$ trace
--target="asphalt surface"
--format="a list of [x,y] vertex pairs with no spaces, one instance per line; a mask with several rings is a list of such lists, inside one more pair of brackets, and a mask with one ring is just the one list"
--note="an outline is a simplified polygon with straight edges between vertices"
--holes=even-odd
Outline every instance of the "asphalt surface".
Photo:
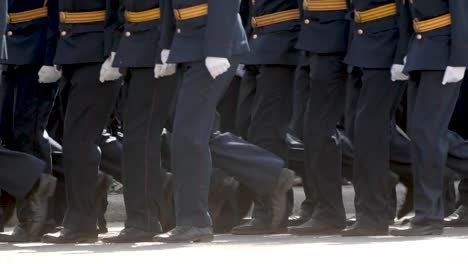
[[[363,264],[370,263],[374,264],[399,263],[450,264],[455,263],[468,264],[468,258],[463,252],[468,249],[468,227],[458,229],[446,229],[445,235],[438,237],[404,238],[387,237],[359,238],[344,238],[339,236],[317,237],[306,236],[302,237],[287,235],[251,236],[216,235],[214,242],[199,244],[171,244],[147,243],[112,245],[102,243],[75,245],[55,245],[38,243],[20,244],[0,244],[0,264],[32,263],[36,264],[69,263],[92,264],[96,263],[129,264],[152,263],[215,263],[219,264],[242,263],[258,263],[262,264],[277,263],[356,263]],[[122,199],[121,195],[112,195],[110,198],[111,206],[107,215],[115,221],[124,216]],[[343,196],[348,215],[353,215],[354,209],[352,205],[354,194],[352,186],[345,186]],[[121,222],[110,223],[110,232],[102,237],[116,235],[124,227]],[[300,188],[296,188],[296,210],[304,196]],[[400,199],[404,193],[404,188],[399,187],[398,192]]]
[[[343,238],[338,236],[322,237],[301,237],[286,235],[258,236],[247,236],[217,235],[214,242],[201,244],[171,244],[149,243],[110,245],[101,243],[78,245],[20,244],[0,244],[0,263],[14,264],[19,263],[79,263],[83,264],[106,263],[124,264],[159,263],[254,263],[355,263],[363,264],[410,263],[438,264],[468,263],[468,258],[464,253],[468,246],[468,229],[448,229],[444,236],[438,237],[406,238],[380,237],[368,238]],[[109,235],[117,234],[121,224],[115,224]]]

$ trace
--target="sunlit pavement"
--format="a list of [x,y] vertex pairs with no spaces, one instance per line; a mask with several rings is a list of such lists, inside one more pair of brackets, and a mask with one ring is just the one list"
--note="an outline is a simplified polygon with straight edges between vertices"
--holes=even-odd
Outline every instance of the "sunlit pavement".
[[[37,264],[44,263],[51,264],[55,263],[66,264],[76,263],[85,264],[137,264],[146,263],[161,264],[184,263],[197,264],[214,263],[218,264],[243,263],[268,264],[272,263],[297,264],[339,263],[346,264],[351,263],[368,264],[404,263],[419,264],[450,264],[455,263],[468,264],[468,255],[464,252],[468,251],[468,228],[461,229],[447,229],[442,237],[402,238],[389,237],[361,238],[343,238],[339,236],[319,237],[300,237],[288,235],[254,236],[217,235],[214,242],[203,244],[186,244],[168,245],[157,243],[150,243],[111,245],[101,243],[82,245],[56,245],[36,243],[32,244],[0,244],[0,264],[13,264],[20,263]],[[110,232],[104,236],[116,235],[124,227],[121,219],[125,219],[122,197],[117,195],[110,197],[110,207],[108,211],[108,218],[118,222],[111,224]],[[344,186],[343,191],[343,198],[348,217],[354,213],[353,203],[354,191],[351,186]],[[295,188],[296,204],[296,212],[304,196],[301,188]],[[400,203],[405,189],[399,186],[398,191]]]
[[[214,242],[201,244],[170,244],[150,243],[111,245],[101,243],[81,245],[21,244],[0,244],[0,263],[10,264],[19,263],[79,263],[83,264],[106,263],[123,263],[127,264],[156,263],[256,263],[264,264],[271,263],[370,263],[374,264],[387,263],[432,263],[437,264],[468,263],[468,258],[465,252],[468,248],[468,228],[464,229],[447,229],[444,235],[440,237],[402,238],[387,237],[363,238],[343,238],[338,236],[322,237],[299,237],[287,235],[257,236],[247,236],[217,235]],[[116,234],[121,229],[121,225],[115,224],[106,236]]]

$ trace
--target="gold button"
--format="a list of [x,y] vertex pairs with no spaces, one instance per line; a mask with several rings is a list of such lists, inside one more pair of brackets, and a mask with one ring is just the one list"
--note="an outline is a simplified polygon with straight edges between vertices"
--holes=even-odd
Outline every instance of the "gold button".
[[181,33],[181,29],[179,28],[177,28],[176,31],[179,35]]
[[421,34],[417,34],[416,37],[419,41],[420,40],[423,38]]
[[255,33],[252,37],[253,39],[257,39],[258,37],[257,33],[256,35]]
[[131,32],[127,31],[125,34],[126,37],[130,37],[131,36]]
[[12,31],[8,31],[7,34],[7,36],[12,36],[13,34],[13,32]]
[[305,19],[304,22],[304,24],[310,24],[310,20],[309,19]]
[[61,34],[62,37],[67,35],[67,32],[66,31],[62,31]]
[[360,36],[361,35],[365,32],[361,29],[358,29],[357,32]]

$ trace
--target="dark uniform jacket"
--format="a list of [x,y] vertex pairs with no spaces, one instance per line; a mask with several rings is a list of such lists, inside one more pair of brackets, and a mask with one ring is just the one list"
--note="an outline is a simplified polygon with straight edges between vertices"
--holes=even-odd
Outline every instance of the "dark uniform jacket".
[[[405,69],[406,72],[421,70],[444,70],[448,66],[460,66],[464,67],[468,66],[468,1],[452,0],[405,0],[401,12],[406,14],[401,19],[401,30],[402,39],[407,41],[401,43],[402,49],[407,48],[407,63]],[[413,19],[417,19],[421,21],[437,17],[448,13],[451,13],[451,25],[420,34],[414,32],[412,25]]]
[[[301,51],[295,48],[297,42],[300,29],[300,20],[298,19],[255,28],[251,26],[247,28],[249,31],[249,43],[251,51],[242,58],[242,63],[247,64],[262,64],[295,65],[299,64],[302,57]],[[243,0],[249,2],[250,13],[250,18],[273,14],[277,12],[285,11],[299,8],[296,0]]]
[[[161,41],[162,48],[171,50],[169,62],[174,63],[201,61],[208,57],[216,57],[229,58],[235,55],[241,55],[249,50],[247,39],[239,15],[239,0],[166,0],[161,2],[163,12],[162,16],[163,22]],[[189,7],[205,3],[208,3],[208,15],[180,21],[175,21],[173,9],[179,9]]]
[[7,35],[8,59],[1,61],[2,64],[25,65],[31,64],[38,65],[52,65],[57,43],[58,13],[58,0],[8,0],[8,13],[15,13],[37,9],[47,5],[48,9],[48,17],[39,18],[26,22],[11,24],[7,25]]
[[307,51],[314,54],[333,53],[342,53],[346,52],[348,44],[349,22],[346,18],[347,10],[339,11],[305,11],[303,7],[303,1],[297,0],[300,2],[301,12],[301,28],[298,41],[296,47],[299,49]]
[[70,24],[60,23],[60,35],[56,54],[55,63],[60,65],[67,64],[92,63],[98,63],[102,62],[110,55],[111,51],[117,50],[118,42],[121,34],[118,29],[119,23],[118,24],[119,0],[60,0],[59,5],[59,10],[67,12],[84,12],[106,10],[106,17],[104,22],[99,22],[80,24]]
[[119,44],[116,57],[113,65],[120,68],[141,67],[153,67],[157,63],[161,63],[160,56],[161,50],[159,46],[161,21],[160,19],[145,22],[133,23],[126,21],[124,14],[125,10],[132,12],[139,12],[161,7],[159,4],[160,0],[122,0],[119,19],[124,20],[124,32]]
[[[365,68],[390,68],[394,62],[399,38],[398,21],[399,14],[393,16],[389,16],[368,22],[364,23],[360,23],[352,22],[352,32],[351,41],[345,61],[349,65]],[[395,3],[395,0],[353,0],[354,10],[360,11],[364,11],[388,4]],[[398,0],[396,4],[401,5],[401,0]]]

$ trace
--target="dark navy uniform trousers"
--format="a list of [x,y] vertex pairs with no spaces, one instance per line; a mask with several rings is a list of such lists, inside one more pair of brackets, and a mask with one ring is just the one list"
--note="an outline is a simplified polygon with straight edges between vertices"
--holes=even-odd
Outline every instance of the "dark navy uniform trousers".
[[27,154],[8,150],[0,147],[0,188],[19,199],[25,198],[39,178],[44,169],[44,162],[34,157]]
[[237,59],[230,59],[231,67],[229,71],[213,80],[206,68],[204,62],[184,63],[179,66],[180,77],[173,129],[172,144],[172,161],[175,184],[175,196],[176,222],[177,226],[193,226],[204,227],[212,225],[211,218],[208,213],[208,197],[212,165],[222,169],[227,173],[256,193],[264,196],[271,192],[283,167],[284,163],[281,159],[259,147],[249,144],[230,134],[213,134],[213,128],[216,117],[216,108],[234,75],[238,63]]
[[65,214],[63,226],[77,232],[96,232],[96,225],[97,215],[95,201],[95,197],[101,153],[99,147],[103,130],[115,106],[120,87],[119,81],[100,83],[99,78],[101,63],[66,65],[62,66],[65,89],[69,89],[65,118],[63,144],[65,180],[67,203],[68,208]]
[[344,228],[345,222],[345,212],[342,199],[341,151],[339,147],[336,125],[344,113],[347,74],[346,66],[343,62],[343,54],[315,54],[310,57],[309,90],[309,101],[306,108],[303,131],[305,148],[306,174],[304,188],[307,193],[308,203],[304,203],[305,209],[307,204],[314,209],[312,216],[316,221],[322,221],[339,228]]
[[125,225],[128,228],[135,228],[149,232],[157,233],[162,231],[159,221],[160,204],[162,203],[163,181],[161,166],[161,133],[168,119],[173,97],[176,91],[176,75],[155,80],[153,68],[129,68],[126,75],[127,85],[124,93],[124,107],[123,126],[125,138],[123,142],[123,170],[124,196],[127,218]]
[[444,214],[443,199],[444,169],[447,162],[448,153],[450,148],[450,140],[446,135],[448,131],[448,126],[457,101],[460,89],[461,83],[442,85],[441,82],[444,75],[444,71],[416,71],[411,73],[411,77],[408,88],[408,133],[411,139],[411,152],[412,164],[416,165],[412,167],[414,187],[415,224],[429,224],[442,225]]

